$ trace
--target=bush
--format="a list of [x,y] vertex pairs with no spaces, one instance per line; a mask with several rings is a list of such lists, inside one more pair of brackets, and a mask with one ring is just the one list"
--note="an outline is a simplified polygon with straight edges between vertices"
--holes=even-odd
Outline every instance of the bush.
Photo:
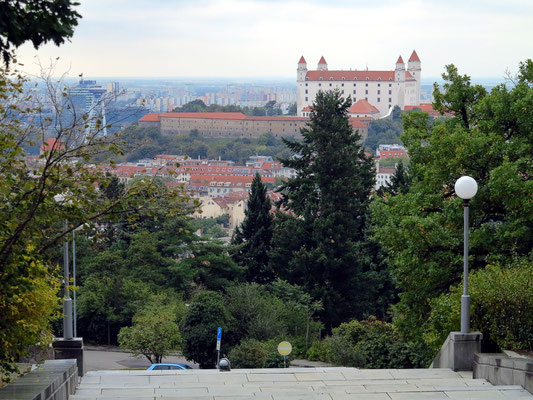
[[311,361],[318,361],[327,362],[331,357],[330,348],[325,340],[322,340],[313,342],[311,346],[307,352],[307,359]]
[[262,343],[254,339],[246,339],[232,349],[229,354],[229,358],[233,368],[263,368],[267,359],[268,354]]
[[[489,265],[485,269],[471,272],[469,280],[469,293],[472,301],[471,312],[471,321],[472,329],[483,332],[484,341],[493,341],[500,349],[519,350],[533,350],[533,262],[529,260],[518,260],[511,268],[497,264]],[[424,338],[434,350],[440,348],[449,332],[453,330],[458,330],[460,318],[460,300],[462,292],[462,286],[451,287],[451,293],[440,296],[431,303],[432,310],[428,325],[427,332]]]
[[326,339],[326,344],[329,349],[328,354],[329,356],[327,361],[335,365],[347,367],[360,367],[364,366],[365,360],[364,355],[353,346],[345,337],[334,335]]

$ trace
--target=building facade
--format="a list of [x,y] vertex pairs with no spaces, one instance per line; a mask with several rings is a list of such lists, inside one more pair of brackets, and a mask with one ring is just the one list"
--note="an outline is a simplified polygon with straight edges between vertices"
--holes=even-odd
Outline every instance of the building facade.
[[397,61],[394,70],[386,71],[356,70],[329,70],[324,57],[320,59],[316,70],[308,70],[305,58],[301,57],[298,63],[297,74],[297,108],[298,116],[306,115],[306,108],[312,105],[319,90],[327,91],[337,89],[346,97],[351,97],[353,104],[363,99],[379,110],[381,116],[388,115],[389,109],[397,105],[403,110],[407,106],[418,106],[420,102],[421,62],[415,50],[413,51],[408,61],[407,70],[401,55]]

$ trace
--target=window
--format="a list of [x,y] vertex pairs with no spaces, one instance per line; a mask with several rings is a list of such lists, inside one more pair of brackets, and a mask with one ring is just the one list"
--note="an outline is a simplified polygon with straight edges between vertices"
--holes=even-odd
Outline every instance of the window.
[[354,88],[353,93],[354,94],[356,94],[356,90]]
[[321,87],[321,83],[319,83],[318,86]]
[[323,80],[323,77],[320,77],[319,80]]
[[392,98],[389,98],[389,103],[393,102],[392,101]]
[[308,83],[305,83],[306,88],[308,85]]
[[332,85],[332,83],[329,83],[330,88]]
[[353,97],[353,102],[356,102],[356,97]]
[[368,87],[368,83],[367,84],[366,82],[365,87]]
[[368,101],[368,99],[369,98],[365,97],[365,100]]
[[344,90],[343,91],[342,89],[341,94],[344,94]]
[[392,93],[391,89],[390,91],[389,89],[389,95],[393,94]]
[[378,96],[377,101],[378,102],[380,102],[380,98]]
[[379,95],[380,94],[380,90],[377,90],[377,94]]
[[306,88],[305,93],[306,94],[308,94],[308,90]]
[[[344,83],[341,83],[341,86],[344,87]],[[343,78],[342,78],[343,80],[345,79]]]
[[365,90],[365,94],[368,94],[368,90]]
[[333,80],[333,77],[330,77],[329,80]]
[[389,87],[393,86],[391,85],[393,84],[389,84]]

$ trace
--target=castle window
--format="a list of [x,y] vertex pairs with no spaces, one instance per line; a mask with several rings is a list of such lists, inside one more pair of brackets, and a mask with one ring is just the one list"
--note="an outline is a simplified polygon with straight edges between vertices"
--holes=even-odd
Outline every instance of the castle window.
[[[380,77],[377,79],[380,81],[383,79]],[[379,87],[379,84],[378,85]]]
[[[380,87],[380,83],[378,83],[377,86]],[[378,79],[381,80],[381,78]]]
[[[344,87],[344,83],[341,83],[341,86]],[[343,79],[344,79],[344,78],[343,77]]]
[[320,88],[321,84],[320,82],[318,86],[319,86]]
[[378,96],[377,101],[378,102],[380,102],[380,98]]
[[389,103],[393,102],[392,101],[392,98],[389,98]]
[[333,77],[330,77],[329,80],[333,80]]
[[305,83],[306,88],[308,85],[308,83]]
[[308,94],[308,90],[306,88],[305,93],[306,94]]
[[[308,80],[309,80],[309,77],[307,75],[305,79]],[[307,85],[307,84],[306,83],[306,85]]]
[[392,78],[389,78],[389,81],[392,81]]
[[356,90],[354,88],[353,93],[354,94],[356,94]]
[[365,87],[368,87],[368,83],[367,84],[366,82]]
[[377,94],[379,95],[380,94],[380,90],[377,90]]
[[353,97],[353,102],[356,102],[356,97]]
[[305,97],[305,101],[307,102],[308,101],[308,97]]
[[393,94],[392,93],[391,89],[390,91],[389,89],[389,95]]
[[354,80],[357,80],[357,77],[354,77]]
[[341,80],[345,80],[345,77],[342,77]]
[[368,94],[368,90],[365,90],[365,94]]
[[366,77],[366,80],[369,80],[369,77]]
[[330,88],[332,85],[330,82],[329,84]]
[[342,89],[341,94],[344,94],[344,90],[343,91]]
[[323,80],[323,77],[319,77],[319,80]]

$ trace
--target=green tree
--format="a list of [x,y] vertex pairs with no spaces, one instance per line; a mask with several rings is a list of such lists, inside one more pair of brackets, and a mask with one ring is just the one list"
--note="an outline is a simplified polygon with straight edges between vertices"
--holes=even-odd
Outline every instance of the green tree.
[[[283,164],[298,170],[298,177],[287,181],[280,189],[284,196],[283,204],[299,218],[285,220],[294,225],[301,225],[300,229],[291,229],[286,232],[278,229],[277,234],[285,233],[291,236],[276,239],[276,244],[284,246],[283,242],[299,242],[295,251],[284,260],[275,259],[282,262],[275,267],[277,271],[284,278],[283,270],[288,264],[291,271],[301,275],[299,279],[288,278],[291,283],[303,284],[311,295],[323,303],[322,319],[329,329],[348,318],[364,313],[362,300],[367,283],[363,279],[364,266],[358,261],[368,212],[369,197],[374,181],[374,168],[371,158],[366,156],[360,143],[361,137],[349,124],[347,110],[351,104],[350,99],[344,100],[339,91],[318,93],[311,114],[311,121],[307,128],[301,130],[303,141],[284,140],[295,156],[282,160]],[[293,238],[299,231],[303,232],[301,237]]]
[[404,167],[402,159],[396,165],[394,174],[393,174],[389,183],[379,189],[379,194],[383,196],[386,193],[390,195],[405,194],[409,189],[411,180],[408,171],[409,170]]
[[143,355],[152,363],[161,363],[163,358],[168,355],[174,350],[177,350],[181,340],[179,329],[176,319],[176,304],[169,303],[169,299],[160,296],[154,298],[147,305],[137,312],[133,318],[133,326],[122,328],[118,336],[118,340],[121,347],[131,351],[134,356]]
[[463,209],[461,200],[454,194],[454,184],[461,175],[469,175],[478,181],[479,191],[471,201],[470,267],[474,270],[485,268],[486,264],[527,256],[533,247],[533,193],[532,176],[533,140],[531,134],[533,107],[533,90],[529,78],[533,69],[531,61],[521,64],[520,75],[510,89],[504,83],[487,94],[483,88],[471,85],[469,76],[461,76],[453,65],[446,67],[444,91],[435,86],[435,109],[454,114],[451,118],[430,123],[425,113],[415,112],[404,115],[405,129],[402,139],[411,157],[409,172],[412,182],[408,192],[376,201],[372,204],[375,236],[387,253],[391,272],[400,292],[400,301],[395,307],[395,324],[400,328],[403,335],[421,339],[430,313],[432,299],[448,291],[450,286],[460,282],[462,274],[463,250]]
[[267,283],[274,279],[274,274],[269,265],[269,259],[268,254],[272,237],[273,227],[272,217],[270,213],[271,207],[271,202],[267,195],[267,191],[266,187],[261,180],[261,176],[257,173],[252,182],[251,189],[245,213],[245,219],[237,229],[231,242],[237,246],[233,256],[236,262],[245,268],[246,281],[250,282]]
[[201,291],[193,299],[180,325],[180,330],[182,334],[182,350],[183,354],[188,360],[192,360],[200,365],[201,368],[215,368],[217,355],[216,350],[216,340],[218,327],[222,328],[223,336],[222,334],[221,350],[222,354],[227,354],[233,343],[232,333],[228,329],[232,323],[232,317],[225,308],[220,294],[210,291]]
[[10,63],[13,55],[10,51],[13,47],[17,47],[30,40],[36,49],[45,43],[52,41],[57,45],[64,43],[65,39],[71,38],[81,16],[74,8],[80,4],[69,0],[8,0],[1,2],[0,7],[0,51],[6,65]]

